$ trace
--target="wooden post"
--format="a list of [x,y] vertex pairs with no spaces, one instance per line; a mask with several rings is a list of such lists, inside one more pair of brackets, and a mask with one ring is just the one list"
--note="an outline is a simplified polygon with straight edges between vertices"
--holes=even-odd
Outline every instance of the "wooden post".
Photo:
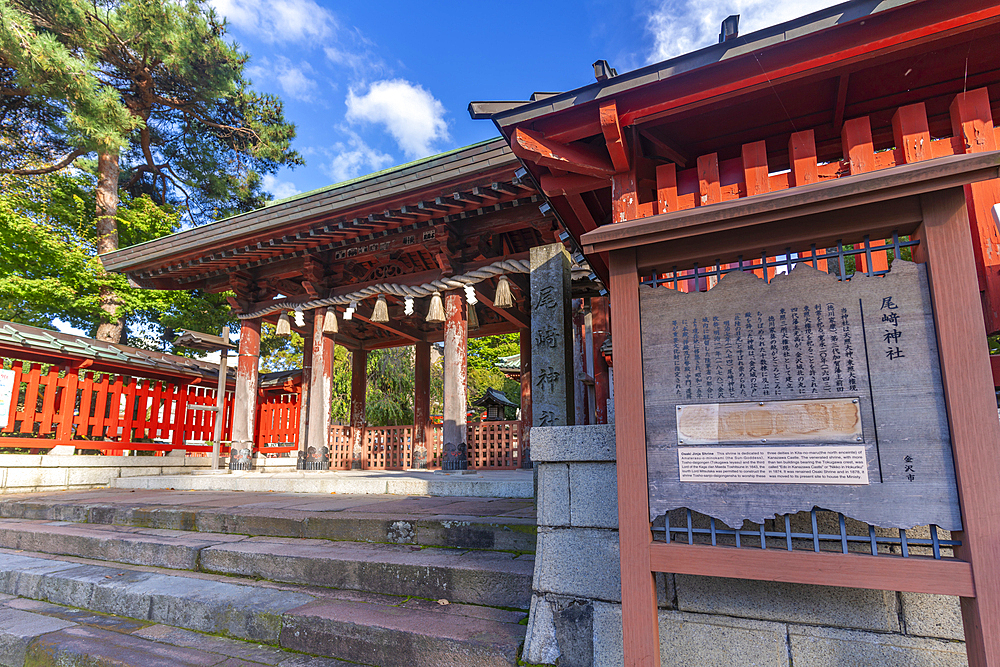
[[431,343],[418,341],[415,345],[414,374],[415,374],[413,451],[411,466],[416,469],[426,469],[428,462],[427,439],[427,429],[430,418],[430,371]]
[[520,398],[521,411],[520,416],[520,441],[522,468],[533,468],[530,452],[530,434],[532,422],[531,343],[531,329],[522,329],[519,334],[520,352],[520,381],[521,385]]
[[[216,415],[215,420],[211,461],[211,470],[219,470],[221,443],[223,428],[226,416],[227,351],[227,347],[221,347],[220,351],[219,376],[217,387]],[[230,335],[230,328],[226,325],[222,330],[222,340],[228,343]],[[159,409],[157,404],[154,408]]]
[[255,445],[254,440],[258,393],[258,372],[260,345],[261,318],[242,320],[241,325],[237,367],[236,394],[234,409],[232,441],[230,453],[230,469],[248,469],[252,463]]
[[[314,449],[316,456],[329,462],[329,443],[331,396],[333,338],[329,335],[324,334],[323,329],[327,308],[314,309],[313,329],[311,351],[311,368],[308,411],[308,435],[307,446]],[[300,412],[300,420],[305,409],[303,405]]]
[[659,667],[660,661],[656,592],[649,551],[652,540],[649,517],[647,476],[636,471],[647,471],[643,384],[639,379],[643,377],[639,307],[639,285],[634,248],[610,252],[610,285],[615,347],[615,371],[617,472],[624,664],[630,667]]
[[608,367],[601,350],[609,332],[608,301],[607,297],[592,297],[591,302],[593,342],[593,359],[595,390],[595,424],[608,424],[608,402],[610,398],[610,385]]
[[[313,342],[314,338],[312,333],[307,333],[303,338],[302,367],[298,408],[299,406],[299,415],[297,469],[304,469],[304,462],[306,458],[309,445],[309,410],[312,385],[313,354],[314,350]],[[307,318],[311,315],[307,314]]]
[[[992,207],[1000,201],[1000,178],[970,184],[965,187],[979,284],[985,316],[986,332],[993,333],[1000,330],[1000,262],[996,250],[1000,245],[1000,236],[991,214]],[[997,149],[990,101],[987,88],[981,88],[957,95],[950,107],[953,136],[960,142],[960,152],[971,153],[992,151]]]
[[468,468],[467,447],[467,331],[466,306],[461,292],[448,292],[444,299],[445,316],[444,351],[444,413],[442,470],[464,470]]
[[358,349],[351,352],[352,362],[351,409],[350,415],[351,465],[352,469],[357,470],[365,468],[363,453],[363,439],[366,426],[365,408],[367,385],[367,350]]
[[975,257],[964,190],[956,188],[920,196],[924,221],[918,233],[921,241],[916,254],[927,263],[957,479],[959,487],[964,532],[957,537],[963,541],[955,555],[972,565],[976,597],[960,598],[970,667],[1000,666],[1000,571],[996,566],[1000,559],[1000,508],[995,501],[995,491],[1000,472],[996,451],[1000,436],[982,306],[977,289]]

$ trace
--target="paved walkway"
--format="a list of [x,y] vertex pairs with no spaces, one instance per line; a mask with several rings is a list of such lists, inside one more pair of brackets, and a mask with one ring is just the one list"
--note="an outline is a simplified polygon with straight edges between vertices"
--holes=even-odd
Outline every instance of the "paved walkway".
[[535,518],[535,505],[532,499],[508,498],[407,496],[367,494],[254,492],[104,489],[3,495],[0,502],[28,502],[48,504],[89,506],[94,505],[129,507],[143,506],[168,506],[189,509],[206,509],[237,511],[241,513],[268,513],[276,510],[323,513],[335,512],[354,515],[388,516],[398,517],[413,516],[428,519],[462,517],[504,517],[526,519],[533,522]]
[[136,477],[125,477],[112,480],[112,486],[121,489],[162,489],[220,491],[269,491],[285,493],[311,493],[416,495],[497,498],[534,498],[534,477],[532,469],[507,471],[485,471],[453,472],[431,471],[345,471],[235,472],[223,471],[176,475],[156,475]]

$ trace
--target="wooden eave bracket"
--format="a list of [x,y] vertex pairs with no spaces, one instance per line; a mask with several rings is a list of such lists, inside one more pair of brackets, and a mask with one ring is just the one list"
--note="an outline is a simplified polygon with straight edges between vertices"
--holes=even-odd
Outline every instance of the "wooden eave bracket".
[[598,153],[586,147],[569,145],[553,141],[535,132],[518,128],[514,131],[511,144],[514,154],[521,159],[546,167],[584,175],[607,179],[617,171],[613,164]]
[[601,127],[612,162],[616,171],[620,172],[629,171],[628,150],[621,129],[615,100],[610,100],[601,104],[599,110]]

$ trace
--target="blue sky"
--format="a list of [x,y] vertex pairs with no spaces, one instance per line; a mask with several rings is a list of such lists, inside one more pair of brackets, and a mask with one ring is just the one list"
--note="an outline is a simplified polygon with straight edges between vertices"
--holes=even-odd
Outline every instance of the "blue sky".
[[733,12],[741,14],[741,34],[836,4],[828,0],[621,0],[470,2],[336,2],[329,0],[208,0],[229,22],[229,37],[251,56],[248,73],[256,88],[279,95],[285,102],[286,117],[298,126],[295,148],[306,158],[307,166],[269,176],[264,185],[278,199],[497,135],[490,121],[472,121],[465,110],[471,100],[527,99],[533,91],[563,91],[593,82],[592,62],[603,57],[622,72],[715,43],[722,19]]

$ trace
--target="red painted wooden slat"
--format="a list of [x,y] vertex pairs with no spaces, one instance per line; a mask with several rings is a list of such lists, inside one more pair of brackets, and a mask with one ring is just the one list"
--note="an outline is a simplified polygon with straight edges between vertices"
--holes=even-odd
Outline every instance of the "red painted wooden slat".
[[[971,184],[965,188],[974,247],[980,291],[985,293],[983,300],[986,326],[988,332],[992,333],[1000,330],[1000,235],[992,218],[991,208],[1000,201],[1000,178]],[[981,88],[957,95],[950,108],[953,134],[958,141],[960,152],[971,153],[996,150],[997,143],[987,88]]]

